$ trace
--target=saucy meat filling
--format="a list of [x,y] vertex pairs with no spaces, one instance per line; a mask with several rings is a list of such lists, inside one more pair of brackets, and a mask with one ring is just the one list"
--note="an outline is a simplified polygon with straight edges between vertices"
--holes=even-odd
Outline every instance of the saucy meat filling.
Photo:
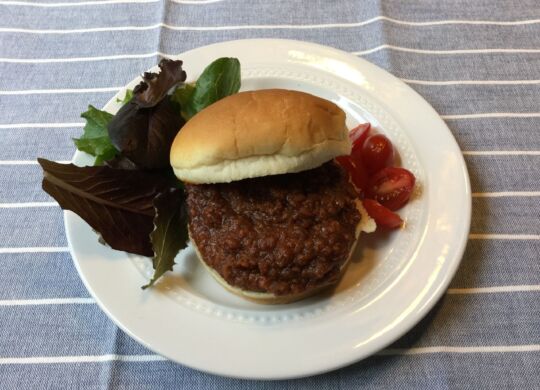
[[355,241],[355,230],[361,216],[355,206],[355,192],[349,182],[346,173],[338,166],[330,162],[320,167],[298,173],[269,176],[220,184],[186,185],[190,233],[206,263],[215,270],[231,285],[245,290],[272,293],[276,295],[300,293],[335,280],[344,264]]

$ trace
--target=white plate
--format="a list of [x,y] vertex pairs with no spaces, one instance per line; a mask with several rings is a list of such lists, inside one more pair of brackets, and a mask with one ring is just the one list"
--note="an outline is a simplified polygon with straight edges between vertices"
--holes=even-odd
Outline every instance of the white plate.
[[[148,348],[175,361],[206,372],[241,378],[275,379],[307,376],[342,367],[377,352],[404,334],[423,317],[445,291],[462,257],[470,226],[471,198],[468,174],[460,151],[448,128],[429,104],[404,83],[378,67],[344,52],[315,44],[285,40],[243,40],[221,43],[199,48],[180,55],[190,80],[195,79],[212,60],[224,56],[238,57],[242,65],[242,90],[276,87],[306,91],[333,101],[346,110],[349,126],[368,121],[390,137],[400,154],[403,165],[415,173],[419,185],[414,198],[400,213],[406,221],[406,228],[391,234],[364,236],[351,265],[342,281],[333,292],[293,304],[269,307],[246,302],[224,290],[199,265],[191,247],[178,256],[174,272],[167,275],[156,288],[143,292],[140,287],[151,277],[150,259],[111,250],[99,244],[96,235],[87,224],[71,212],[65,214],[66,232],[72,256],[83,281],[100,306],[119,327]],[[77,152],[73,161],[79,164],[90,163],[89,157]],[[114,113],[119,107],[115,96],[104,108]],[[137,78],[126,87],[131,88],[138,83]]]

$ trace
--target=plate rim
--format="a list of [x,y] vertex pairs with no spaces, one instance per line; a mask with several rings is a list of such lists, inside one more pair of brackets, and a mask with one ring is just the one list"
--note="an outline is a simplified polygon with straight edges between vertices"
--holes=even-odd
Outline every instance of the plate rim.
[[[343,56],[345,54],[351,62],[355,62],[361,66],[372,66],[383,72],[405,87],[408,93],[412,92],[421,102],[436,114],[440,122],[445,128],[458,151],[460,151],[458,160],[465,183],[464,193],[467,200],[463,217],[466,226],[459,238],[459,247],[455,252],[454,260],[450,263],[450,267],[438,285],[431,293],[425,305],[419,310],[412,313],[400,324],[400,328],[393,333],[385,340],[372,344],[370,349],[357,358],[351,358],[336,362],[336,364],[327,364],[324,369],[304,370],[296,375],[292,374],[261,376],[245,375],[220,371],[219,369],[197,366],[160,352],[156,352],[171,360],[192,368],[209,373],[222,375],[230,377],[248,379],[289,379],[309,376],[331,371],[348,365],[363,359],[384,348],[402,336],[421,320],[430,311],[447,289],[461,262],[467,244],[471,221],[472,207],[472,201],[469,177],[465,161],[455,138],[444,122],[429,103],[413,89],[402,81],[383,69],[367,61],[335,48],[314,43],[295,40],[281,39],[260,39],[246,39],[221,42],[203,46],[178,54],[178,56],[186,55],[191,52],[199,50],[210,50],[216,46],[231,44],[270,44],[300,46],[304,48],[315,48]],[[85,277],[72,244],[69,232],[69,213],[64,212],[64,222],[69,250],[76,268],[85,286],[100,308],[112,321],[131,337],[149,349],[155,351],[154,346],[140,337],[118,319],[101,300]],[[108,101],[105,107],[109,105],[127,87],[123,87],[119,92]],[[125,85],[134,83],[136,79]]]

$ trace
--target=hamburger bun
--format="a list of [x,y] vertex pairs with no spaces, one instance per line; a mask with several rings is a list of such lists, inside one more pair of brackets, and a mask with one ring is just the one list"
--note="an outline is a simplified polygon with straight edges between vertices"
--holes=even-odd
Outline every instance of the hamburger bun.
[[176,137],[171,148],[170,161],[177,177],[183,181],[195,184],[224,183],[262,176],[299,172],[317,167],[337,156],[350,154],[351,146],[345,121],[345,113],[334,103],[303,92],[276,89],[242,92],[222,99],[201,111],[186,123]]
[[[242,180],[267,177],[272,175],[295,174],[317,168],[339,156],[351,154],[351,146],[345,121],[345,113],[334,103],[303,92],[275,89],[240,92],[225,98],[204,109],[187,122],[174,140],[170,154],[170,160],[176,176],[186,184],[188,196],[188,209],[190,204],[190,188],[199,188],[204,191],[202,185],[219,186],[231,186]],[[194,214],[190,210],[190,239],[197,254],[203,265],[220,284],[232,293],[254,302],[268,304],[283,304],[306,298],[337,283],[348,265],[361,231],[370,232],[375,230],[375,223],[364,210],[360,200],[352,200],[348,207],[349,213],[358,210],[360,216],[359,223],[347,224],[349,234],[347,252],[342,251],[337,258],[325,258],[319,261],[338,262],[340,268],[329,277],[322,277],[317,285],[311,285],[300,292],[280,293],[253,291],[230,284],[211,264],[224,265],[224,257],[213,255],[212,261],[205,261],[203,254],[207,248],[204,242],[199,243],[204,250],[200,250],[193,234],[195,228],[191,225]],[[199,219],[200,223],[196,227],[206,227],[206,222]],[[208,248],[221,245],[214,241]],[[208,208],[208,204],[203,204],[202,208]],[[236,184],[243,186],[245,182]],[[211,242],[213,238],[205,238]]]

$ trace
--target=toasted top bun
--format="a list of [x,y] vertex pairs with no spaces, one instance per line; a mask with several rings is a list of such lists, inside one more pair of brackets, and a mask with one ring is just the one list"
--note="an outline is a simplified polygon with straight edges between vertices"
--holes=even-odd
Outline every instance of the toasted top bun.
[[345,121],[345,113],[334,103],[303,92],[276,89],[242,92],[225,98],[204,109],[187,122],[176,137],[171,148],[170,161],[177,177],[183,181],[196,184],[222,183],[263,176],[297,172],[317,167],[337,156],[350,154],[351,146]]

